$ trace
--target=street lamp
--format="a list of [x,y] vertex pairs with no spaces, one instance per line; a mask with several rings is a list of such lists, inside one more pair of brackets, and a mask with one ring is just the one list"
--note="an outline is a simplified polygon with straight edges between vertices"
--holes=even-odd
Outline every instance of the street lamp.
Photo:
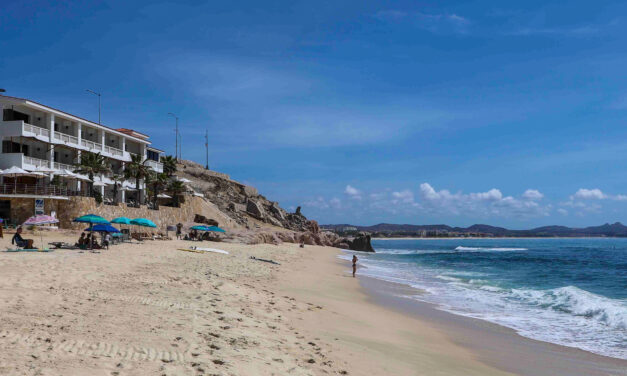
[[86,91],[95,95],[98,96],[99,112],[99,119],[98,124],[101,125],[101,94],[91,90],[87,89],[86,90]]
[[176,123],[175,134],[175,158],[178,162],[179,145],[178,140],[179,139],[178,122],[179,118],[174,114],[170,112],[170,113],[167,114],[175,118]]
[[0,88],[0,93],[2,93],[6,92],[6,90],[2,88]]

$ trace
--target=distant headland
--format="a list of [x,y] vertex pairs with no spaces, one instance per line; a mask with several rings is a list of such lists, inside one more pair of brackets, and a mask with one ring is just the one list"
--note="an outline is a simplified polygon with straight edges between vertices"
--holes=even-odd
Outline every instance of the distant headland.
[[382,223],[370,226],[361,226],[346,224],[334,224],[322,225],[321,229],[332,231],[340,235],[349,235],[360,232],[369,232],[373,237],[386,238],[445,238],[478,237],[490,238],[495,237],[627,237],[627,227],[619,222],[612,224],[607,223],[602,225],[582,228],[574,228],[556,225],[540,227],[527,230],[512,230],[505,228],[482,224],[476,224],[465,228],[461,227],[452,227],[444,224],[428,225],[394,224]]

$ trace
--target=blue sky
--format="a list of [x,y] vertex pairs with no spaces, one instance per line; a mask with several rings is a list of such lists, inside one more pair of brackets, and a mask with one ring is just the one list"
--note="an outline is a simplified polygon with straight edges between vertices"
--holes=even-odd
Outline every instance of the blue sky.
[[210,131],[210,166],[257,187],[263,194],[287,208],[302,205],[304,214],[323,223],[445,223],[456,225],[487,223],[521,229],[546,224],[587,225],[627,220],[627,74],[627,4],[619,1],[519,2],[485,1],[378,1],[318,1],[142,2],[137,1],[27,2],[4,0],[0,17],[0,85],[11,95],[29,98],[92,119],[97,119],[97,100],[84,91],[88,88],[103,93],[103,123],[148,132],[156,145],[174,153],[172,112],[179,114],[183,140],[183,157],[204,163],[204,129]]

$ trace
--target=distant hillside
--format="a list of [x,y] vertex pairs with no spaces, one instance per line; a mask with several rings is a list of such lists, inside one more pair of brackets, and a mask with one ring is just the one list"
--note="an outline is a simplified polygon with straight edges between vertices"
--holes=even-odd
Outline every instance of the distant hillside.
[[627,237],[627,226],[617,222],[613,224],[607,223],[603,225],[580,228],[573,228],[562,226],[545,226],[527,230],[514,230],[482,224],[476,224],[465,228],[461,227],[452,227],[444,224],[430,225],[392,224],[385,223],[369,226],[359,226],[347,224],[336,224],[324,225],[320,227],[342,234],[362,231],[371,233],[376,237],[459,237],[472,236],[495,237],[584,237],[595,236],[618,237]]

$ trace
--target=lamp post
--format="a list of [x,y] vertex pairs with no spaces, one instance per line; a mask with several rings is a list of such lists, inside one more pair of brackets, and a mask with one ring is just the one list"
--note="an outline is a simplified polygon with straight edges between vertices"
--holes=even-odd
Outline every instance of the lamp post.
[[178,122],[179,118],[176,115],[170,112],[170,113],[167,114],[175,118],[175,158],[178,162],[178,158],[179,144],[178,142],[179,140]]
[[208,159],[208,130],[206,130],[205,139],[206,157],[206,166],[205,166],[207,170],[209,170]]
[[86,91],[97,96],[98,96],[99,114],[99,119],[98,124],[101,125],[101,94],[91,90],[87,89],[86,90]]
[[4,93],[7,91],[5,89],[1,88],[0,89],[0,93]]

